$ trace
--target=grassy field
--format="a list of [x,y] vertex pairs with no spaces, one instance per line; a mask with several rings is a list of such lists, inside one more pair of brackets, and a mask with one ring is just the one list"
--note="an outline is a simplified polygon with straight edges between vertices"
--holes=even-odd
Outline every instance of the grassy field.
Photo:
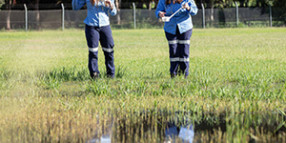
[[[190,75],[187,80],[180,76],[175,79],[170,79],[169,70],[168,46],[162,29],[123,30],[114,30],[116,78],[111,80],[103,76],[96,81],[90,80],[87,66],[88,48],[87,48],[83,30],[48,31],[26,32],[16,31],[0,33],[0,142],[85,142],[111,132],[113,142],[161,142],[169,140],[164,135],[170,121],[179,127],[184,125],[186,119],[194,125],[195,133],[194,142],[286,142],[286,33],[286,28],[245,28],[243,29],[194,29],[193,36],[191,40]],[[103,53],[100,49],[99,56],[99,65],[101,73],[105,72]],[[175,142],[182,142],[179,138]],[[113,130],[108,131],[111,125]]]

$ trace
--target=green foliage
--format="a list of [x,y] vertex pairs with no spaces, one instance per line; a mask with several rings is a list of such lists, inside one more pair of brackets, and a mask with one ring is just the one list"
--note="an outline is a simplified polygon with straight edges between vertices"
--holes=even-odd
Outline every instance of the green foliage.
[[2,6],[3,5],[5,4],[5,0],[0,0],[0,9]]

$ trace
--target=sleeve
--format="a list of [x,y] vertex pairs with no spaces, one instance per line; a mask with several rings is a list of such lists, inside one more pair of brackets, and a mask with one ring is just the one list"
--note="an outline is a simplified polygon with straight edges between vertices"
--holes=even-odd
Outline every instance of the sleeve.
[[72,9],[75,10],[80,10],[86,3],[86,1],[84,0],[72,0]]
[[194,0],[189,0],[189,4],[190,8],[189,13],[193,16],[197,14],[198,10],[196,3],[195,4]]
[[115,16],[117,13],[116,4],[115,6],[114,0],[111,0],[112,6],[113,4],[113,9],[111,10],[110,8],[110,15]]
[[164,2],[166,1],[162,0],[159,0],[155,13],[157,18],[160,18],[159,15],[160,12],[166,12],[165,9],[165,3]]

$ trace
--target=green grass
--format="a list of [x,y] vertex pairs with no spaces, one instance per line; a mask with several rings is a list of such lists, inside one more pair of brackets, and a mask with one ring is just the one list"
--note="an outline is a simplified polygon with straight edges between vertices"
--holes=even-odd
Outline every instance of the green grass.
[[[203,130],[196,132],[195,140],[205,142],[247,142],[251,141],[266,142],[285,142],[286,80],[286,28],[236,28],[234,29],[194,29],[191,40],[190,75],[187,80],[182,77],[170,80],[169,71],[168,45],[163,30],[159,29],[123,30],[114,30],[116,79],[109,79],[104,76],[105,70],[104,59],[102,51],[99,52],[99,67],[103,76],[95,81],[90,80],[87,66],[88,48],[87,48],[83,30],[47,31],[40,31],[23,32],[19,31],[5,32],[0,32],[0,142],[85,142],[93,137],[95,132],[102,133],[101,128],[106,126],[112,119],[119,125],[114,128],[118,132],[114,136],[117,140],[129,142],[157,142],[163,138],[161,133],[156,132],[157,127],[166,127],[157,121],[167,122],[173,120],[173,115],[178,111],[188,115],[176,115],[180,118],[187,116],[196,126],[204,121],[211,125],[225,124],[225,132],[222,128],[215,128],[210,131]],[[151,127],[151,131],[142,132],[144,119]],[[126,129],[122,132],[123,121]],[[136,131],[133,126],[137,126]]]

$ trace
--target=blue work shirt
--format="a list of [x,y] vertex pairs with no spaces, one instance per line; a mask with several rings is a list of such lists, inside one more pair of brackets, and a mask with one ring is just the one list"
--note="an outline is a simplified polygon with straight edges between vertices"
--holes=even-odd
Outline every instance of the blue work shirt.
[[90,26],[92,26],[101,27],[110,25],[109,16],[109,12],[112,16],[116,15],[117,11],[115,6],[114,4],[114,0],[111,0],[112,6],[113,4],[113,8],[112,11],[110,7],[106,7],[104,1],[95,2],[95,5],[92,5],[90,1],[91,0],[72,0],[72,6],[73,10],[80,10],[86,3],[87,7],[87,16],[85,20],[84,19],[84,23]]
[[171,3],[172,4],[166,5],[165,0],[159,0],[159,2],[157,6],[156,12],[155,12],[157,17],[160,18],[159,15],[160,12],[166,12],[165,16],[170,16],[183,6],[186,2],[189,4],[190,8],[190,10],[182,9],[175,15],[171,18],[169,22],[165,22],[164,29],[167,33],[174,34],[175,36],[177,25],[180,33],[181,34],[193,28],[192,19],[192,17],[190,16],[196,15],[198,11],[198,9],[194,1],[195,0],[185,0],[182,2],[173,4],[172,0]]

